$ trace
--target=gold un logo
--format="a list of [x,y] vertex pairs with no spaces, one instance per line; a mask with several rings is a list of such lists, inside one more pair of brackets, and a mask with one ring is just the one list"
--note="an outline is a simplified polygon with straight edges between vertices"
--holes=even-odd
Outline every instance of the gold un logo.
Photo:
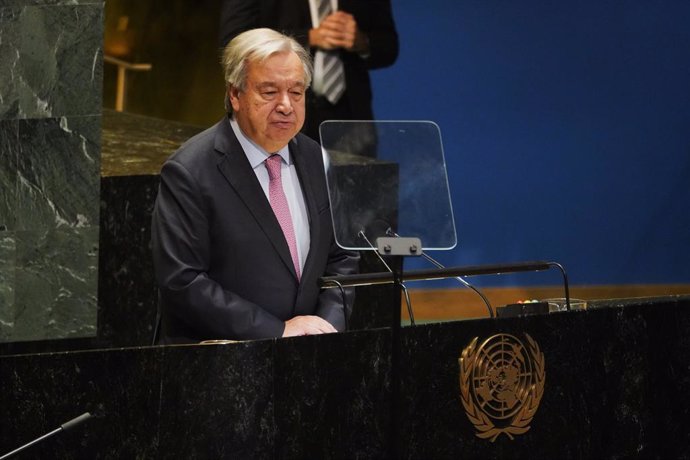
[[477,346],[478,336],[463,350],[459,360],[460,370],[460,384],[462,404],[470,421],[476,428],[478,437],[495,441],[499,435],[504,433],[513,441],[515,435],[522,435],[530,429],[529,425],[537,410],[544,392],[545,374],[545,359],[537,344],[529,335],[525,334],[527,347],[515,336],[508,334],[497,334],[485,340],[481,345]]

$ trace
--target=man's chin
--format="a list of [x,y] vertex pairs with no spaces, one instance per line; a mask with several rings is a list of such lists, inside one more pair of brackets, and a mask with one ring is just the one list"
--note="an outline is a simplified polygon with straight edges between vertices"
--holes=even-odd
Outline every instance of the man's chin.
[[296,136],[299,131],[294,123],[292,124],[283,125],[281,124],[277,125],[273,125],[270,134],[270,138],[274,140],[279,141],[278,140],[287,142],[295,136]]
[[273,153],[287,145],[291,139],[295,137],[298,131],[292,130],[272,130],[271,135],[266,138],[267,142],[271,147],[267,150],[272,153]]

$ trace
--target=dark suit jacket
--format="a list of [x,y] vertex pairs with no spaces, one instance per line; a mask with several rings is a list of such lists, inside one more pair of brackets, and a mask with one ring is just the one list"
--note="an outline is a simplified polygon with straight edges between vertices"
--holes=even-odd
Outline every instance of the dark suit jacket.
[[[152,244],[155,272],[160,291],[161,343],[196,342],[209,339],[253,339],[282,336],[285,321],[297,315],[319,315],[341,332],[345,327],[341,293],[335,289],[320,291],[316,280],[322,276],[355,273],[359,255],[341,249],[335,244],[320,146],[301,133],[289,143],[304,196],[310,225],[310,248],[300,282],[296,278],[288,246],[270,205],[227,119],[219,123],[189,140],[167,160],[161,171],[161,182],[152,220]],[[353,299],[353,292],[348,292],[348,309]]]
[[[371,85],[368,70],[391,66],[397,58],[399,48],[398,37],[391,9],[390,0],[339,0],[339,9],[354,15],[360,29],[368,35],[370,43],[370,54],[366,59],[354,53],[340,52],[344,64],[347,88],[344,96],[350,108],[351,119],[364,120],[373,120]],[[253,28],[262,27],[272,28],[296,39],[308,50],[308,32],[312,27],[308,0],[223,0],[221,12],[220,25],[221,45],[223,46],[240,33]],[[312,93],[308,93],[308,98],[313,97]]]

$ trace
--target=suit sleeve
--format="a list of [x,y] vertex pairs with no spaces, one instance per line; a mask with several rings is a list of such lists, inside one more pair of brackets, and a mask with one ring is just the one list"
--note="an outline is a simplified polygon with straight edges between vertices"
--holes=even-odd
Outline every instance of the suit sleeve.
[[252,339],[282,336],[284,325],[282,321],[257,305],[235,294],[224,289],[207,275],[212,249],[210,244],[208,210],[195,180],[183,165],[174,161],[167,161],[161,172],[161,183],[152,218],[152,246],[155,272],[165,313],[203,335],[202,339]]
[[260,6],[258,0],[221,0],[221,5],[219,31],[219,44],[221,48],[225,47],[235,36],[245,31],[262,26],[260,23]]
[[355,16],[361,30],[367,34],[369,40],[370,54],[364,61],[368,69],[384,68],[393,65],[397,59],[399,51],[399,41],[392,11],[390,0],[369,0],[366,14],[356,15]]

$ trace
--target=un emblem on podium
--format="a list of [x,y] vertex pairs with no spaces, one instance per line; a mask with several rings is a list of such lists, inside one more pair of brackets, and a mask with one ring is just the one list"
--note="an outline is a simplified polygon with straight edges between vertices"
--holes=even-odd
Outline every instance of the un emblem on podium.
[[545,377],[545,363],[544,356],[537,344],[528,334],[524,334],[527,346],[516,337],[509,334],[497,334],[487,339],[478,346],[478,337],[474,338],[470,344],[463,350],[459,360],[461,400],[467,416],[476,429],[478,437],[493,442],[503,433],[512,440],[515,436],[523,434],[530,429],[530,424],[539,406],[544,391]]

